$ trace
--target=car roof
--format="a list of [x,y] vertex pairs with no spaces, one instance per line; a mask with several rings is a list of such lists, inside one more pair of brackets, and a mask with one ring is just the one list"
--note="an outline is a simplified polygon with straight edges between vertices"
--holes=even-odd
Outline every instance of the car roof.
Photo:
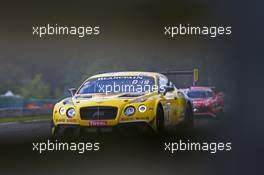
[[148,76],[152,77],[157,76],[165,76],[161,74],[156,72],[152,72],[136,71],[124,71],[122,72],[113,72],[98,74],[91,77],[88,79],[95,78],[105,77],[116,76]]

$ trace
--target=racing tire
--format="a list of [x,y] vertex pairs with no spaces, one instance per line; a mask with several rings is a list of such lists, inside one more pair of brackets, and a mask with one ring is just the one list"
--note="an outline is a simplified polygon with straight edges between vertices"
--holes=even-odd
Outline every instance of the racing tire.
[[187,105],[186,111],[185,113],[185,117],[183,122],[184,128],[188,129],[192,129],[194,125],[193,111],[191,105]]
[[80,129],[74,128],[76,129],[72,128],[60,128],[59,126],[56,126],[52,127],[52,137],[58,138],[62,137],[69,138],[73,137],[71,138],[76,138],[80,136]]
[[157,111],[156,114],[156,126],[158,133],[163,133],[165,129],[164,114],[164,113],[163,109],[161,105],[158,105]]
[[55,138],[60,137],[64,135],[64,133],[61,128],[54,126],[52,128],[52,133],[51,133],[53,138],[54,136]]

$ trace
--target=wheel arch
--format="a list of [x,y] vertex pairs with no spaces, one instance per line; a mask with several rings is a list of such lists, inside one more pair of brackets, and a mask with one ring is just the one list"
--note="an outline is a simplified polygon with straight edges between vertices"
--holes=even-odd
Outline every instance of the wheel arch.
[[162,104],[161,101],[162,100],[157,100],[155,104],[154,111],[155,116],[156,115],[158,107],[161,106],[163,112],[164,114],[164,109]]

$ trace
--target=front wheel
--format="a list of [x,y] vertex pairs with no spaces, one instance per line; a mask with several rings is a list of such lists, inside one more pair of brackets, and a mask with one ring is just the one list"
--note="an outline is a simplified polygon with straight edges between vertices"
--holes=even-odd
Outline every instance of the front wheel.
[[157,131],[160,133],[164,132],[165,127],[164,122],[164,114],[163,109],[161,105],[159,105],[157,109],[156,116],[156,121]]
[[51,133],[52,137],[61,137],[65,135],[65,133],[63,129],[58,126],[53,126],[51,129]]
[[54,126],[51,128],[52,134],[51,132],[52,136],[53,137],[58,138],[62,137],[66,137],[67,139],[67,137],[71,138],[71,137],[75,138],[79,137],[80,133],[80,129],[78,128],[62,128],[59,126]]

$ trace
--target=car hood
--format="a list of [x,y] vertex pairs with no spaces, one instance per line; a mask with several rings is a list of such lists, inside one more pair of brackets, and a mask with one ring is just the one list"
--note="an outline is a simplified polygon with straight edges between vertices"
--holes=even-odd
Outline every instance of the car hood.
[[206,103],[207,101],[207,99],[192,99],[193,106],[194,105],[202,105]]
[[93,94],[75,95],[74,97],[70,97],[64,100],[63,101],[64,104],[70,103],[74,103],[74,105],[80,105],[82,106],[87,105],[91,106],[89,105],[115,105],[125,103],[129,103],[134,101],[138,99],[145,98],[149,98],[157,93],[153,92],[150,92],[152,93],[114,93],[102,94],[104,93],[97,94]]

